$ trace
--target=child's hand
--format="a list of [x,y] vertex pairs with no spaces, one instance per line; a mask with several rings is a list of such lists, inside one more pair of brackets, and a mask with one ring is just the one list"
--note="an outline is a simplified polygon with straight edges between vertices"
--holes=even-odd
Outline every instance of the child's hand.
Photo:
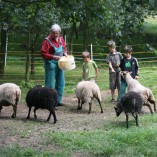
[[139,77],[137,76],[135,76],[136,81]]
[[113,69],[111,69],[111,72],[115,72],[115,70]]

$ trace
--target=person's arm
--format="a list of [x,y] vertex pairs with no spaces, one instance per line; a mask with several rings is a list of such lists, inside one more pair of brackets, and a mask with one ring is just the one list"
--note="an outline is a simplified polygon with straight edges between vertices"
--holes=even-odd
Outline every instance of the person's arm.
[[84,62],[82,65],[82,80],[85,80],[85,73],[84,66]]
[[96,81],[98,76],[99,71],[97,67],[95,70],[95,76],[94,80]]
[[49,60],[55,59],[56,60],[60,59],[60,56],[52,55],[50,52],[50,48],[52,52],[54,51],[52,46],[49,44],[47,40],[44,40],[42,44],[41,51],[41,55],[44,59]]
[[113,63],[109,62],[109,67],[112,72],[116,72],[115,71],[112,66],[112,64]]
[[139,74],[138,71],[139,67],[138,62],[136,58],[134,58],[135,60],[135,79],[137,80],[139,78]]
[[67,56],[67,51],[66,44],[63,37],[61,36],[62,43],[63,49],[63,55],[66,56]]
[[112,66],[112,64],[110,60],[109,53],[106,58],[106,62],[109,64],[109,68],[112,72],[116,72],[115,71]]
[[83,71],[82,73],[82,79],[84,80],[85,79],[85,75]]

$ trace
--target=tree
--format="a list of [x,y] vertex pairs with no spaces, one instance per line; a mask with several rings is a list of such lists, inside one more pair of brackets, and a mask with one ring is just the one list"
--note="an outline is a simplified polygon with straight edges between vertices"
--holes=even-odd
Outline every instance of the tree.
[[[31,74],[34,74],[35,68],[34,64],[35,58],[34,60],[35,56],[34,54],[36,50],[37,46],[38,40],[41,36],[45,35],[45,30],[49,30],[49,28],[51,24],[54,19],[57,19],[57,14],[54,14],[55,9],[53,7],[52,3],[47,2],[43,1],[39,3],[38,1],[33,1],[28,3],[28,1],[24,3],[12,3],[16,1],[9,1],[9,3],[3,2],[3,6],[2,7],[4,10],[3,16],[1,17],[6,17],[7,12],[10,17],[10,19],[6,21],[6,22],[10,29],[10,34],[12,30],[13,31],[22,35],[25,36],[26,42],[25,40],[26,45],[25,46],[27,55],[26,64],[26,74],[25,78],[27,83],[29,80],[29,68],[31,64]],[[2,70],[3,68],[3,74],[4,72],[4,63],[3,61],[1,67]],[[5,38],[4,33],[1,33],[1,37]],[[1,58],[4,62],[4,52],[3,54]],[[6,47],[2,44],[1,48]],[[11,7],[17,8],[15,9],[11,9]],[[2,21],[4,24],[4,18]],[[5,42],[5,40],[0,40]],[[13,10],[12,12],[9,10]],[[6,50],[1,51],[3,52]],[[31,56],[31,61],[30,59]]]

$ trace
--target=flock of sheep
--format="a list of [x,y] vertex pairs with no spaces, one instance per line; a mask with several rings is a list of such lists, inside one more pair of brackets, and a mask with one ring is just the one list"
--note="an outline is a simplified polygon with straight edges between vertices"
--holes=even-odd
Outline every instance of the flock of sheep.
[[[127,92],[116,105],[114,108],[115,108],[116,115],[118,116],[124,111],[126,118],[127,128],[129,127],[128,120],[128,114],[131,113],[135,119],[136,121],[136,126],[138,126],[138,114],[141,110],[142,106],[148,106],[149,109],[152,114],[156,109],[156,106],[154,97],[152,91],[149,89],[140,84],[137,80],[133,79],[128,72],[121,72],[122,77],[123,76],[127,83],[128,90]],[[46,109],[50,112],[47,121],[49,121],[52,114],[54,119],[54,123],[58,122],[56,116],[55,111],[55,107],[57,107],[58,103],[58,95],[56,90],[45,87],[40,87],[42,86],[38,85],[29,90],[26,96],[26,101],[28,108],[28,114],[27,119],[31,118],[30,117],[31,108],[34,107],[34,116],[35,120],[37,118],[36,111],[38,109]],[[88,113],[92,112],[91,111],[92,106],[92,102],[94,98],[98,100],[99,106],[100,104],[101,113],[103,113],[102,105],[101,104],[102,100],[100,90],[98,86],[95,82],[87,81],[82,81],[77,84],[75,91],[76,96],[78,100],[78,105],[77,109],[79,110],[82,109],[82,105],[85,103],[89,103],[89,109]],[[0,86],[0,113],[3,107],[1,106],[10,106],[10,104],[13,108],[13,113],[11,117],[15,119],[16,115],[17,106],[19,102],[21,96],[21,92],[20,87],[13,83],[5,83],[1,85]],[[153,111],[151,106],[153,103],[154,109],[154,111]]]

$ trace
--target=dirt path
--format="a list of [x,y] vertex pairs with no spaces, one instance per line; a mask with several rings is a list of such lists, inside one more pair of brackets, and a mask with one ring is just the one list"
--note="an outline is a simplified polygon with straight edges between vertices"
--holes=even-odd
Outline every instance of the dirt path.
[[59,106],[59,110],[56,110],[56,115],[58,120],[56,124],[53,124],[53,117],[51,117],[50,121],[46,122],[49,112],[46,110],[37,110],[37,120],[34,120],[33,113],[33,109],[32,111],[30,120],[26,120],[26,119],[28,112],[28,108],[24,102],[24,104],[20,104],[18,105],[17,114],[17,118],[13,119],[10,118],[11,115],[13,111],[12,112],[12,107],[4,107],[4,108],[1,113],[0,118],[0,147],[5,147],[11,144],[17,144],[17,143],[21,146],[27,147],[28,146],[34,146],[40,148],[41,137],[41,133],[42,133],[48,130],[57,131],[64,131],[87,130],[91,130],[99,128],[103,128],[105,123],[109,120],[111,121],[115,121],[115,116],[114,105],[108,102],[110,101],[105,98],[109,97],[110,93],[109,91],[102,91],[101,93],[103,101],[102,102],[102,106],[104,110],[104,113],[100,113],[100,108],[96,100],[93,103],[92,110],[90,114],[88,114],[89,105],[84,103],[83,108],[83,109],[78,111],[77,108],[77,100],[75,96],[73,95],[66,97],[63,98],[63,102],[67,105],[60,107]]

